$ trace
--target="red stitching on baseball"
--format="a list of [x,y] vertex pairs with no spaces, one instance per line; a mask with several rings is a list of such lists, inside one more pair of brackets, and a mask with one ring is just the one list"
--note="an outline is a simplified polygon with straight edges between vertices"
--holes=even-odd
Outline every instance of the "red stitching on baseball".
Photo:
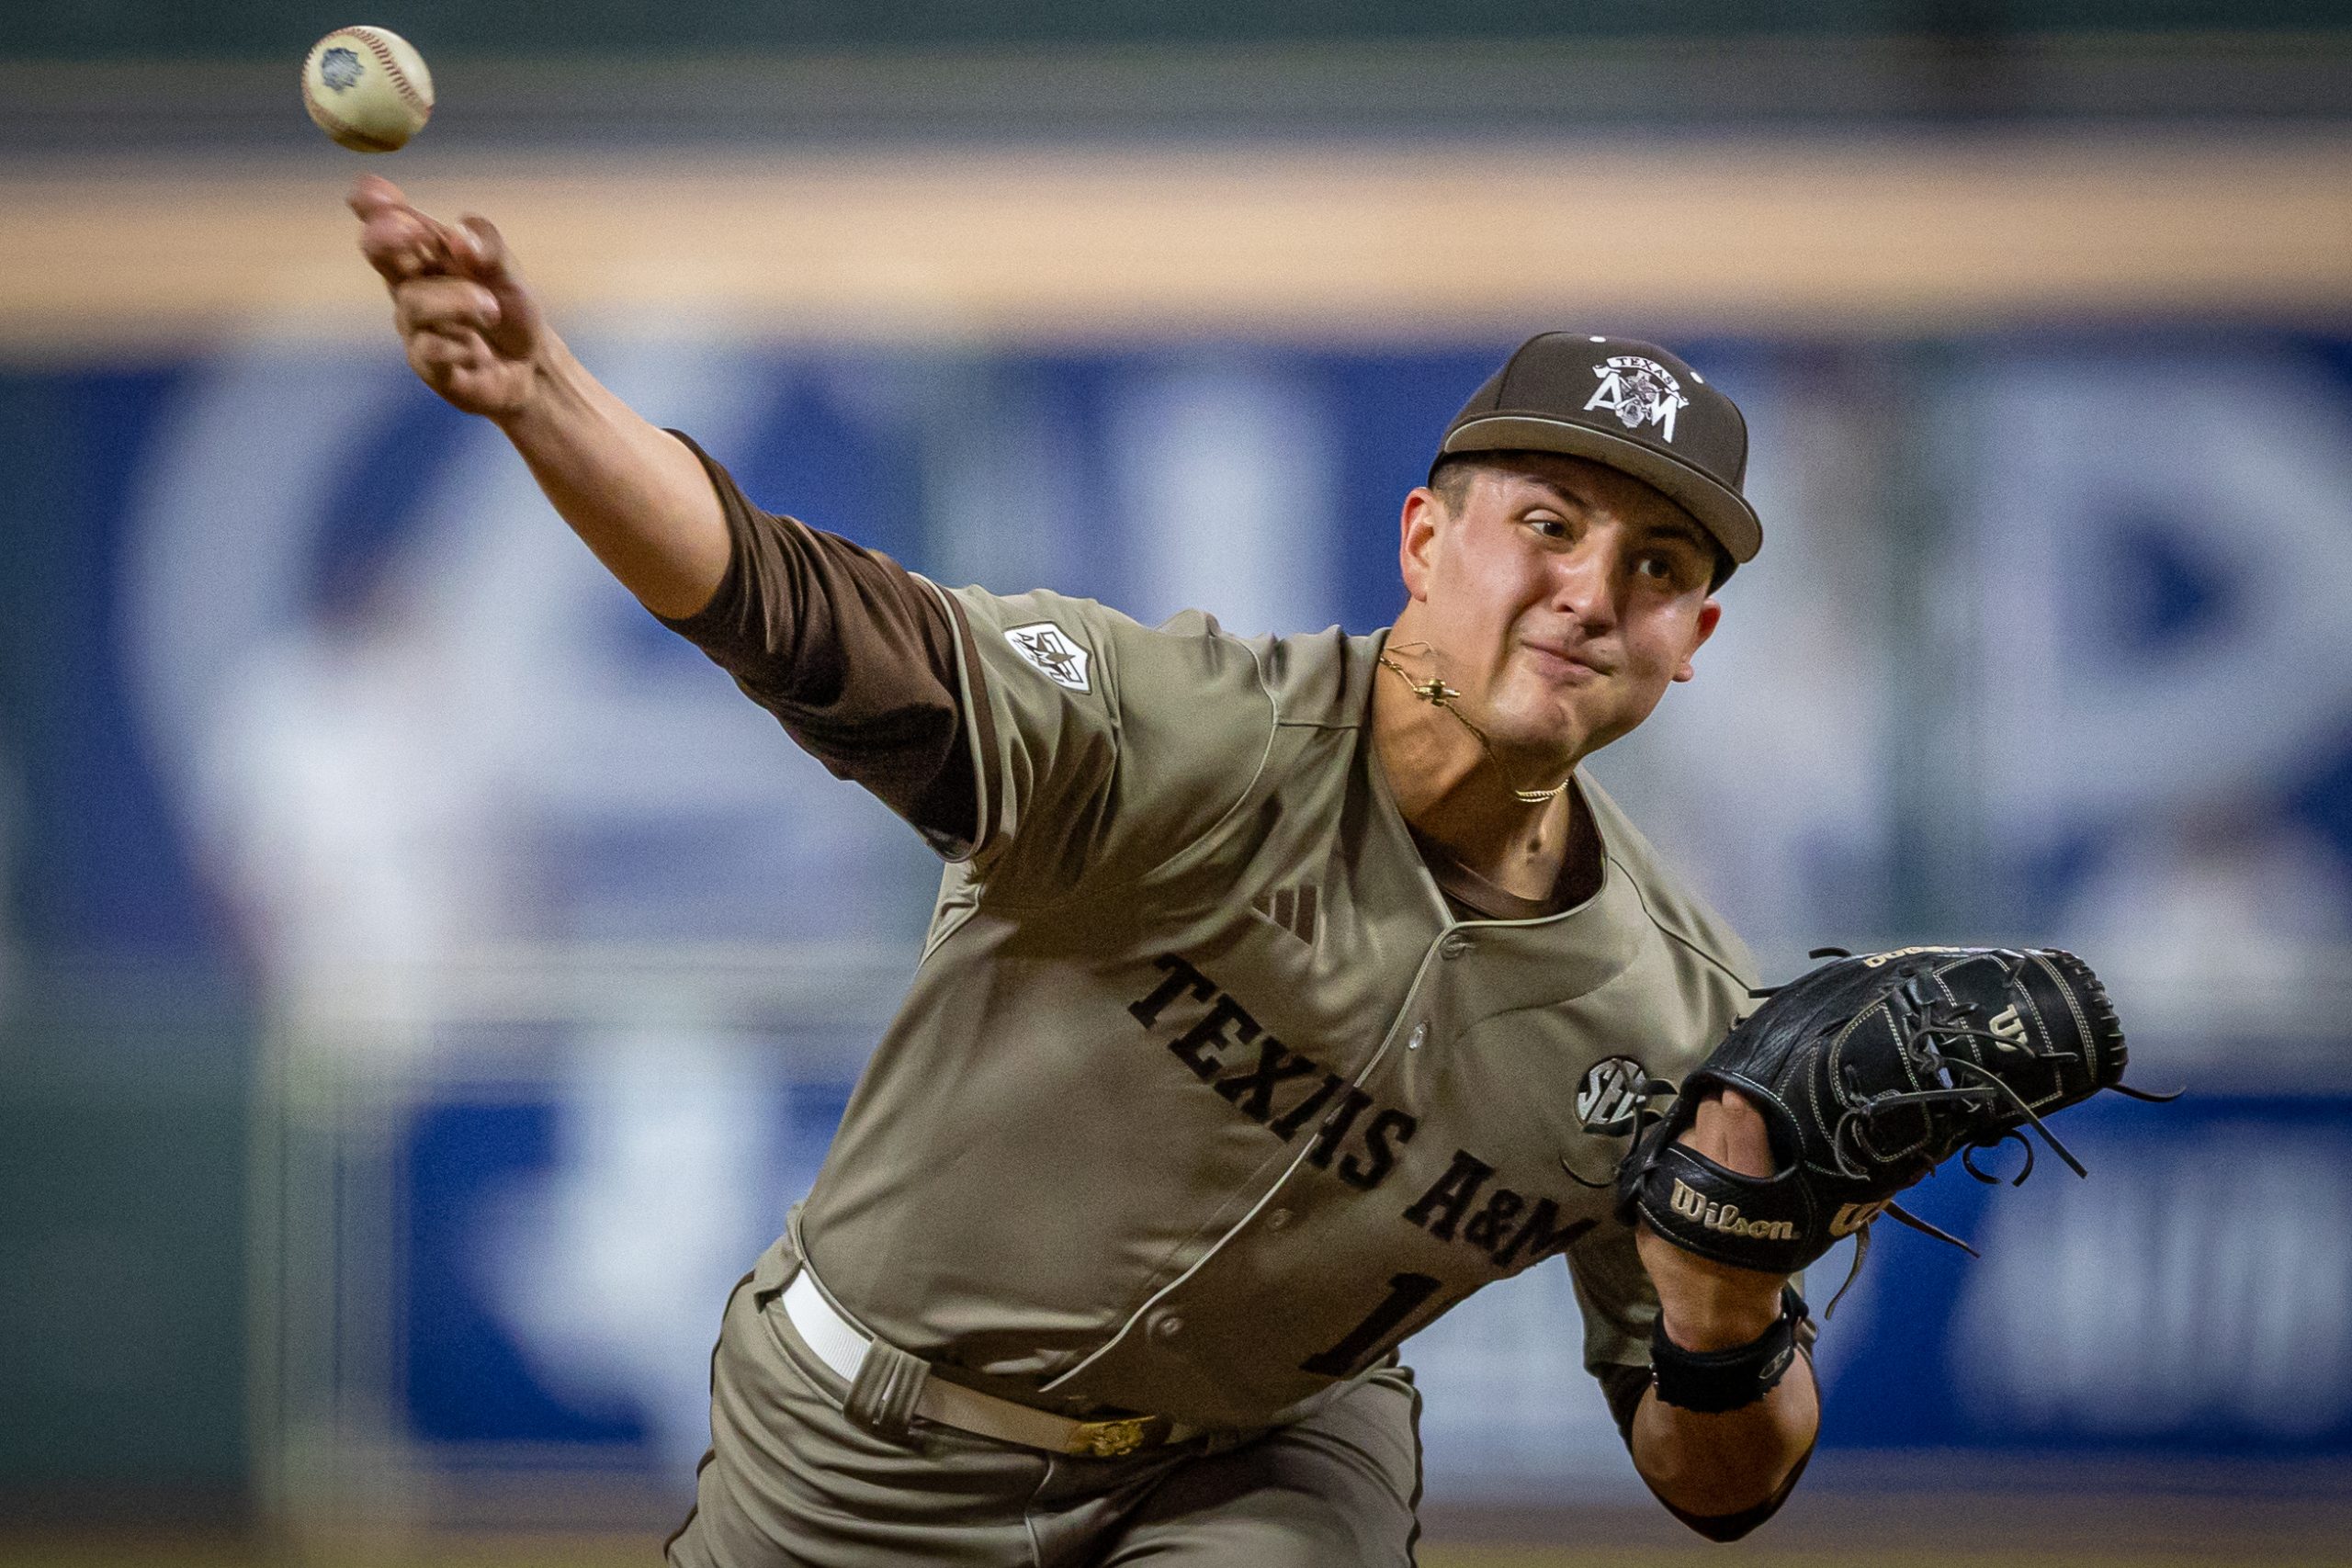
[[386,140],[350,124],[334,114],[311,94],[306,75],[303,85],[304,100],[315,121],[334,133],[351,138],[363,144],[368,150],[387,152],[399,150],[401,143]]
[[429,118],[432,106],[424,100],[402,73],[394,56],[376,33],[366,28],[353,28],[347,35],[365,42],[385,70],[401,96]]

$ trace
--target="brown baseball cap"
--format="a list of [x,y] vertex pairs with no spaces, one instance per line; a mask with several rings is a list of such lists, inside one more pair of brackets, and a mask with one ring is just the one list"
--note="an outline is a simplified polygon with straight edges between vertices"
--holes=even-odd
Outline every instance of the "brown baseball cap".
[[1557,331],[1531,338],[1476,392],[1446,429],[1436,462],[1464,454],[1509,450],[1555,451],[1601,463],[1645,481],[1684,507],[1721,544],[1736,564],[1749,561],[1761,547],[1761,521],[1741,492],[1747,448],[1746,423],[1737,407],[1676,355],[1652,343]]

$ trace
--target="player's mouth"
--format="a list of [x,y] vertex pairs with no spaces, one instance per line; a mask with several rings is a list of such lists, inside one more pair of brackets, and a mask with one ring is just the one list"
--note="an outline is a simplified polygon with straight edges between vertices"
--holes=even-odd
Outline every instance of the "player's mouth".
[[1532,640],[1521,644],[1532,657],[1538,671],[1550,679],[1570,684],[1582,684],[1613,672],[1614,663],[1597,656],[1589,649]]

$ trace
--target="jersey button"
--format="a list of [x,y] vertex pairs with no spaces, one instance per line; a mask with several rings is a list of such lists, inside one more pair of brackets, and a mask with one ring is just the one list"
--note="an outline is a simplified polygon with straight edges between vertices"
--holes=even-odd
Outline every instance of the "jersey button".
[[1469,952],[1474,944],[1469,937],[1457,933],[1448,936],[1440,945],[1440,954],[1442,959],[1449,961],[1457,959]]
[[1416,1025],[1408,1041],[1408,1050],[1418,1050],[1422,1046],[1428,1037],[1428,1025],[1424,1022]]
[[1156,1337],[1162,1339],[1171,1338],[1182,1333],[1182,1320],[1180,1315],[1170,1313],[1159,1316],[1151,1325],[1151,1333]]
[[1270,1211],[1266,1216],[1266,1224],[1268,1229],[1278,1231],[1286,1227],[1291,1219],[1291,1213],[1287,1209],[1278,1208]]

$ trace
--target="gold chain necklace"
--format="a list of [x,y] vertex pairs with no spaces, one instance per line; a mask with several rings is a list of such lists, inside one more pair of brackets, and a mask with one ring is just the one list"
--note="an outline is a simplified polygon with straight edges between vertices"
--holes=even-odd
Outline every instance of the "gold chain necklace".
[[[1385,650],[1378,658],[1379,664],[1396,673],[1418,698],[1450,714],[1476,739],[1506,783],[1513,798],[1526,804],[1544,804],[1559,796],[1573,780],[1573,774],[1550,789],[1533,790],[1510,785],[1508,770],[1483,730],[1462,712],[1457,705],[1462,694],[1434,674],[1425,680],[1418,680]],[[1433,652],[1425,642],[1400,646]]]

